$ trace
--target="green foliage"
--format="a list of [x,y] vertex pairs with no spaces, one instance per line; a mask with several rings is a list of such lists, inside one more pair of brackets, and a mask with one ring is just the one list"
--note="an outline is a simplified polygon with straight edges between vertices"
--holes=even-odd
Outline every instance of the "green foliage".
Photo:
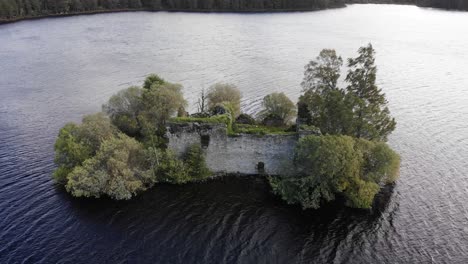
[[256,124],[256,120],[251,116],[247,114],[243,113],[236,118],[235,123],[237,124],[254,125]]
[[207,178],[212,175],[207,166],[203,152],[199,145],[193,145],[188,148],[186,153],[182,159],[180,159],[170,150],[164,150],[153,148],[148,148],[146,151],[147,159],[154,174],[159,182],[163,182],[175,184],[181,184],[193,181],[199,181]]
[[141,144],[134,139],[120,133],[118,136],[104,140],[95,156],[86,160],[82,166],[76,166],[68,176],[66,187],[68,192],[77,197],[99,197],[104,194],[114,199],[120,200],[125,199],[129,199],[138,192],[146,189],[154,184],[156,180],[151,170],[148,170],[148,164],[146,163],[145,152]]
[[259,125],[234,124],[233,126],[233,130],[235,134],[253,134],[258,135],[279,134],[295,134],[294,130],[293,132],[289,131],[289,127],[285,126],[281,127],[275,127]]
[[148,90],[152,88],[154,86],[160,86],[166,84],[166,81],[162,78],[155,74],[150,74],[145,80],[143,86],[144,89]]
[[338,194],[345,197],[348,206],[359,208],[370,208],[375,196],[380,189],[380,184],[393,182],[397,179],[400,161],[399,156],[384,143],[367,141],[362,139],[354,139],[348,136],[308,136],[301,139],[296,148],[294,160],[296,168],[295,176],[281,177],[271,177],[270,181],[273,191],[289,203],[298,203],[304,208],[318,208],[323,201],[332,201]]
[[296,112],[296,108],[293,102],[283,93],[274,93],[264,96],[262,104],[263,109],[259,113],[258,115],[260,119],[264,119],[269,116],[273,116],[278,117],[281,121],[282,125],[286,125],[291,122],[294,117],[295,119]]
[[184,160],[189,176],[193,180],[203,180],[211,176],[212,174],[206,164],[205,158],[202,149],[199,144],[194,144],[189,147],[185,155]]
[[72,123],[67,123],[60,131],[54,147],[56,152],[55,159],[55,163],[59,166],[54,172],[53,177],[57,182],[62,184],[66,183],[66,178],[68,174],[72,171],[75,166],[80,165],[88,158],[93,154],[92,146],[90,146],[81,140],[81,136],[79,132],[79,128],[76,124]]
[[207,100],[208,100],[207,105],[210,110],[218,105],[222,105],[231,111],[234,119],[240,114],[240,106],[241,94],[238,88],[235,85],[218,83],[210,87],[206,96]]
[[182,86],[178,84],[165,83],[160,85],[155,85],[153,84],[149,90],[145,89],[142,95],[143,110],[139,116],[139,120],[142,127],[142,134],[147,137],[156,134],[160,135],[164,134],[165,129],[164,125],[168,119],[176,114],[179,108],[183,107],[187,104],[182,93]]
[[53,176],[58,183],[65,184],[67,181],[67,175],[72,171],[75,166],[79,166],[87,159],[94,155],[103,141],[112,137],[117,134],[117,129],[111,124],[109,119],[101,113],[85,116],[82,121],[82,124],[78,125],[71,123],[66,124],[60,131],[58,137],[54,146],[56,154],[55,157],[55,162],[58,166]]
[[151,147],[146,150],[148,160],[151,165],[152,170],[154,174],[159,182],[163,182],[177,184],[182,184],[190,181],[190,176],[186,167],[183,161],[177,158],[175,154],[170,150],[163,150]]
[[357,58],[348,60],[349,71],[345,81],[349,83],[346,90],[337,86],[343,62],[341,58],[337,56],[335,50],[323,50],[318,57],[307,65],[302,85],[304,89],[304,93],[299,99],[298,107],[300,120],[304,121],[308,124],[318,127],[323,134],[346,135],[373,140],[386,141],[388,136],[395,128],[395,120],[390,115],[385,96],[375,84],[376,74],[374,51],[371,45],[359,49],[359,54]]
[[232,119],[231,115],[227,114],[222,114],[224,115],[218,115],[207,117],[180,117],[172,118],[171,117],[170,122],[179,123],[198,122],[196,123],[216,123],[220,124],[222,123],[226,124],[228,132],[229,133],[233,133],[233,127]]
[[116,94],[112,96],[109,100],[107,104],[103,105],[103,111],[110,117],[113,124],[123,132],[130,136],[139,136],[141,128],[139,122],[138,117],[140,113],[143,109],[142,98],[142,88],[135,86],[133,86],[126,89],[120,91]]
[[354,127],[353,136],[360,138],[364,138],[372,140],[381,140],[386,141],[389,134],[395,129],[396,125],[395,119],[390,116],[390,112],[387,106],[387,102],[385,96],[376,84],[376,78],[377,68],[375,65],[375,51],[370,43],[367,47],[362,47],[358,50],[359,56],[348,60],[348,67],[350,68],[346,80],[349,84],[347,88],[349,99],[352,109]]
[[144,89],[136,86],[130,87],[119,92],[111,97],[107,104],[103,105],[103,111],[108,114],[111,119],[113,124],[119,128],[119,130],[130,136],[142,139],[147,144],[153,146],[160,146],[164,144],[162,138],[165,132],[164,125],[169,118],[180,112],[186,112],[183,110],[186,103],[182,93],[182,86],[178,84],[173,84],[165,81],[157,75],[153,74],[146,78],[144,85]]
[[315,60],[310,62],[305,67],[304,79],[301,85],[305,91],[310,90],[318,94],[322,95],[327,93],[332,90],[338,90],[337,83],[340,76],[340,71],[343,61],[341,57],[337,55],[335,50],[329,49],[323,49]]

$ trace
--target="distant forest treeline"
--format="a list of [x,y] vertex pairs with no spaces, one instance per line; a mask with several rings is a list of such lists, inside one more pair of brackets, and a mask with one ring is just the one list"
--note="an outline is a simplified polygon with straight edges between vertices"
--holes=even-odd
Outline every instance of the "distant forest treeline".
[[0,22],[4,22],[20,20],[25,18],[86,13],[119,11],[132,10],[162,10],[205,11],[233,11],[237,12],[248,11],[272,11],[305,10],[314,10],[341,7],[346,3],[383,3],[410,4],[427,7],[432,7],[449,9],[468,10],[468,0],[0,0]]
[[430,7],[446,9],[460,10],[464,10],[468,11],[468,0],[346,0],[345,3],[365,3],[388,4],[406,4],[415,5],[423,7]]
[[175,10],[198,11],[246,11],[303,10],[316,10],[344,6],[344,0],[0,0],[0,20],[14,20],[31,17],[55,15],[62,15],[78,13],[88,13],[109,11],[130,10]]

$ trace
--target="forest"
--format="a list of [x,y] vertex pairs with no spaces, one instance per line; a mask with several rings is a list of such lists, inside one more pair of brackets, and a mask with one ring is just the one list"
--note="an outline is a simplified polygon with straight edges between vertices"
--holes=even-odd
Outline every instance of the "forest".
[[0,22],[8,22],[15,21],[27,18],[50,16],[71,15],[75,14],[138,10],[157,11],[164,10],[169,11],[173,10],[188,11],[232,11],[237,12],[260,11],[293,11],[316,10],[340,7],[344,7],[346,3],[365,3],[388,4],[408,4],[417,5],[423,7],[432,7],[448,9],[468,10],[468,1],[462,0],[0,0]]
[[445,9],[458,10],[468,10],[468,1],[464,0],[346,0],[345,3],[360,3],[389,4],[403,4],[416,5],[422,7],[429,7]]
[[0,0],[0,21],[13,21],[25,18],[47,16],[114,11],[133,10],[145,10],[152,11],[165,10],[169,11],[174,10],[197,11],[269,11],[276,10],[280,11],[285,10],[316,10],[344,6],[344,0]]

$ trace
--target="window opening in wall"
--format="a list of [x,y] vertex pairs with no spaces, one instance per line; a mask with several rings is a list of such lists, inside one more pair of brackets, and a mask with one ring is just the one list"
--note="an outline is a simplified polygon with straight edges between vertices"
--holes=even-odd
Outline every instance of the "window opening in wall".
[[207,148],[208,148],[210,141],[210,136],[208,135],[202,135],[201,138],[201,144],[202,148],[206,149]]
[[265,166],[264,162],[258,162],[257,167],[258,173],[260,174],[264,174],[265,172]]

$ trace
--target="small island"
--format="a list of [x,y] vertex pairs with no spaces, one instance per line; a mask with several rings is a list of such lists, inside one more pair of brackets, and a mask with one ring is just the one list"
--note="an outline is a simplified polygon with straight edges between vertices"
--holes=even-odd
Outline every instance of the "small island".
[[304,78],[301,84],[303,91],[297,106],[283,93],[279,92],[266,95],[263,99],[261,111],[254,116],[241,112],[241,93],[234,85],[222,83],[215,84],[206,91],[202,89],[197,104],[198,112],[190,115],[186,111],[187,103],[183,96],[181,85],[169,82],[154,74],[147,77],[142,87],[133,86],[114,94],[104,106],[102,112],[84,117],[81,124],[68,123],[60,131],[55,144],[55,161],[58,166],[53,175],[54,179],[75,197],[97,197],[106,196],[118,200],[129,199],[159,183],[180,184],[191,182],[200,182],[222,175],[263,175],[267,178],[273,192],[290,204],[299,204],[303,209],[317,208],[338,196],[344,197],[347,206],[358,208],[371,208],[375,196],[383,185],[395,182],[399,176],[400,158],[385,142],[396,126],[395,120],[391,117],[385,96],[376,84],[375,50],[371,44],[358,50],[358,56],[347,60],[348,73],[345,79],[346,87],[338,87],[343,59],[330,49],[323,49],[318,57],[308,63],[305,68]]

